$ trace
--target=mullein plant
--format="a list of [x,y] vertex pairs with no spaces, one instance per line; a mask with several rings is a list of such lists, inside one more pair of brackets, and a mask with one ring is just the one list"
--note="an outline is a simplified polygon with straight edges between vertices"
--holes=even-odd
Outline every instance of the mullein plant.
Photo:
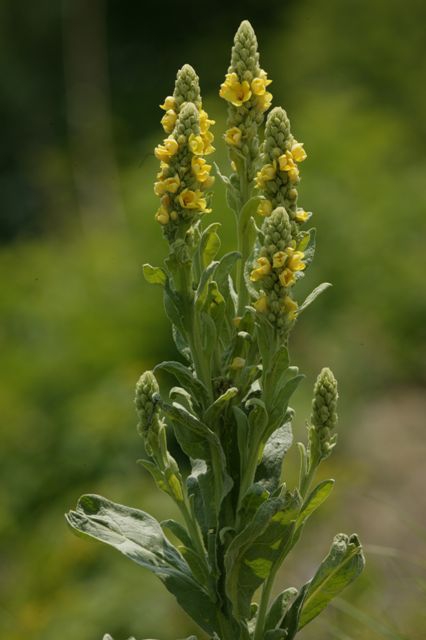
[[[301,163],[307,158],[304,146],[293,137],[286,112],[279,106],[269,111],[272,100],[267,73],[260,67],[257,40],[251,25],[245,20],[236,32],[230,66],[218,93],[228,104],[228,121],[224,139],[229,150],[231,172],[227,177],[216,168],[217,177],[225,183],[229,207],[235,213],[237,250],[217,258],[220,249],[219,224],[205,221],[211,216],[212,166],[207,158],[213,151],[212,121],[203,107],[197,74],[188,64],[177,73],[174,91],[162,104],[165,140],[154,149],[160,165],[154,190],[160,201],[155,215],[169,248],[164,267],[143,266],[147,282],[163,287],[165,308],[181,360],[163,362],[141,376],[135,387],[138,428],[147,457],[140,462],[150,472],[158,488],[167,493],[176,504],[182,519],[159,522],[142,510],[121,505],[95,495],[84,495],[67,517],[69,524],[77,531],[107,543],[158,576],[186,612],[209,637],[222,640],[291,640],[361,573],[365,562],[357,535],[338,534],[312,578],[301,587],[288,586],[272,600],[271,596],[279,568],[300,538],[308,518],[327,499],[335,481],[315,482],[315,472],[336,446],[337,383],[331,371],[324,367],[315,383],[306,445],[299,443],[300,473],[297,487],[289,488],[282,478],[283,460],[292,443],[293,412],[288,403],[303,377],[289,359],[289,335],[304,309],[329,285],[320,285],[300,304],[296,295],[298,280],[304,276],[314,256],[315,232],[306,226],[312,214],[297,205]],[[156,375],[165,372],[176,379],[168,394],[161,393]],[[177,461],[169,451],[167,434],[172,431],[183,452]]]

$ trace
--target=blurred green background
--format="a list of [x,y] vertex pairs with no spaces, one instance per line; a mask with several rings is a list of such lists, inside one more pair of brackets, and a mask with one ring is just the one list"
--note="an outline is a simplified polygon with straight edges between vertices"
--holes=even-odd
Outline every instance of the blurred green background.
[[[132,402],[134,383],[143,370],[175,355],[159,292],[142,281],[142,262],[160,263],[167,249],[153,215],[157,204],[151,188],[157,168],[152,149],[162,136],[158,104],[172,91],[175,72],[186,61],[197,67],[208,112],[217,120],[217,162],[226,168],[226,155],[221,138],[227,110],[216,94],[227,67],[233,35],[241,19],[249,17],[258,34],[262,64],[273,80],[274,103],[286,107],[297,139],[304,141],[310,158],[303,166],[301,205],[314,211],[318,235],[318,259],[299,290],[301,296],[325,279],[334,284],[303,317],[293,335],[292,358],[308,376],[296,399],[296,437],[304,438],[304,422],[309,413],[310,389],[321,366],[331,365],[340,381],[340,445],[322,473],[339,481],[324,511],[315,517],[277,587],[298,586],[309,579],[337,531],[358,532],[365,544],[368,564],[364,576],[299,637],[308,640],[424,639],[426,630],[425,361],[426,88],[425,3],[420,1],[361,0],[177,3],[167,0],[147,8],[140,2],[109,0],[28,3],[3,0],[0,4],[0,232],[1,308],[0,427],[0,637],[5,640],[100,640],[106,631],[121,640],[131,635],[172,640],[197,631],[156,579],[106,547],[76,538],[66,527],[63,515],[83,492],[96,492],[151,512],[159,519],[170,515],[171,505],[134,461],[144,453],[136,432]],[[233,245],[233,222],[218,184],[213,217],[223,222],[224,249]],[[287,460],[290,479],[295,477],[296,451]]]

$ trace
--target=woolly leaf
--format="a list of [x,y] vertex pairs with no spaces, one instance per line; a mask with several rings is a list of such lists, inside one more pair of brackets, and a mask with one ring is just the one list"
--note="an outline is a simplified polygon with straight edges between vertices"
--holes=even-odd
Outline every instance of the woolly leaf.
[[307,585],[307,589],[302,608],[298,628],[302,628],[319,614],[329,603],[335,597],[359,575],[363,569],[365,564],[362,547],[356,534],[349,536],[342,534],[337,534],[334,539],[329,553],[321,564],[312,580]]
[[305,501],[300,512],[297,522],[298,527],[302,525],[310,516],[328,497],[333,489],[334,483],[333,478],[328,480],[325,480],[318,484]]
[[71,511],[66,517],[68,522],[76,531],[101,541],[115,548],[132,560],[157,575],[169,591],[174,594],[180,605],[207,633],[212,634],[216,624],[216,613],[215,606],[203,588],[194,578],[187,563],[182,556],[164,535],[160,525],[153,517],[142,511],[117,504],[97,495],[85,495],[80,498],[75,511]]
[[325,282],[314,289],[306,298],[303,303],[299,306],[298,311],[298,315],[306,309],[309,305],[313,303],[316,298],[323,292],[327,289],[332,286],[331,283]]
[[269,610],[265,623],[265,631],[274,629],[280,624],[291,604],[298,592],[296,588],[288,588],[276,597]]
[[143,274],[147,282],[151,284],[155,284],[164,285],[167,280],[167,276],[165,272],[162,268],[158,267],[154,267],[147,263],[143,265]]
[[293,438],[291,424],[291,419],[286,422],[271,435],[265,446],[261,463],[258,467],[256,474],[256,480],[272,494],[278,488],[280,481],[283,458],[291,446]]

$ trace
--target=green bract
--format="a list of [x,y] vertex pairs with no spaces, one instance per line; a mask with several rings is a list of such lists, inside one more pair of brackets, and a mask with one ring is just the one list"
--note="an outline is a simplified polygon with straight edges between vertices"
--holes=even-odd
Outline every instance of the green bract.
[[[212,122],[202,107],[198,78],[193,68],[186,64],[178,73],[174,92],[164,100],[162,124],[168,137],[155,150],[161,164],[154,191],[161,199],[156,216],[170,249],[163,267],[144,265],[145,280],[163,288],[165,308],[182,361],[167,361],[142,374],[137,384],[135,401],[139,430],[148,457],[141,461],[159,487],[177,503],[182,519],[158,522],[147,513],[92,495],[83,496],[66,518],[75,530],[109,544],[159,578],[201,629],[216,640],[290,640],[360,573],[365,562],[357,535],[337,534],[329,552],[309,582],[299,587],[289,586],[271,602],[270,597],[276,573],[300,537],[308,518],[328,497],[335,481],[327,479],[313,486],[316,468],[335,448],[337,383],[330,369],[322,369],[315,385],[307,448],[299,442],[301,460],[299,485],[290,489],[282,480],[283,459],[293,443],[291,398],[303,377],[289,359],[288,338],[300,314],[329,284],[318,285],[303,303],[297,301],[297,284],[314,257],[315,230],[302,228],[312,215],[297,207],[300,164],[307,156],[302,144],[294,139],[286,112],[277,106],[268,115],[263,143],[259,146],[259,128],[272,99],[266,73],[260,68],[256,37],[250,24],[244,21],[236,34],[230,67],[219,93],[229,104],[227,142],[233,169],[229,177],[216,170],[227,187],[228,202],[236,218],[237,250],[220,256],[219,223],[203,224],[214,180],[204,156],[213,152]],[[183,452],[179,464],[168,452],[166,429],[172,430]],[[156,378],[165,371],[177,381],[167,394],[161,392]],[[179,543],[175,545],[167,538],[169,531]]]

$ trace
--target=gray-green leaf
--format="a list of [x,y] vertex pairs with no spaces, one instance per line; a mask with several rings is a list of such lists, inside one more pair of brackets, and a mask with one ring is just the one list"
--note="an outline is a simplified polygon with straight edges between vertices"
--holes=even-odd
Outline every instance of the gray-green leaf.
[[364,568],[365,562],[360,542],[356,534],[349,536],[342,534],[337,534],[334,539],[329,553],[321,564],[312,580],[308,584],[308,588],[304,600],[298,628],[302,628],[320,613],[329,603],[335,597],[359,575]]
[[140,510],[114,503],[102,497],[94,495],[85,495],[80,498],[75,511],[68,512],[66,519],[75,530],[105,543],[115,548],[132,560],[157,575],[169,591],[174,594],[180,605],[207,633],[212,634],[216,625],[216,615],[215,606],[202,586],[194,578],[187,563],[179,552],[166,538],[159,523],[150,515]]

